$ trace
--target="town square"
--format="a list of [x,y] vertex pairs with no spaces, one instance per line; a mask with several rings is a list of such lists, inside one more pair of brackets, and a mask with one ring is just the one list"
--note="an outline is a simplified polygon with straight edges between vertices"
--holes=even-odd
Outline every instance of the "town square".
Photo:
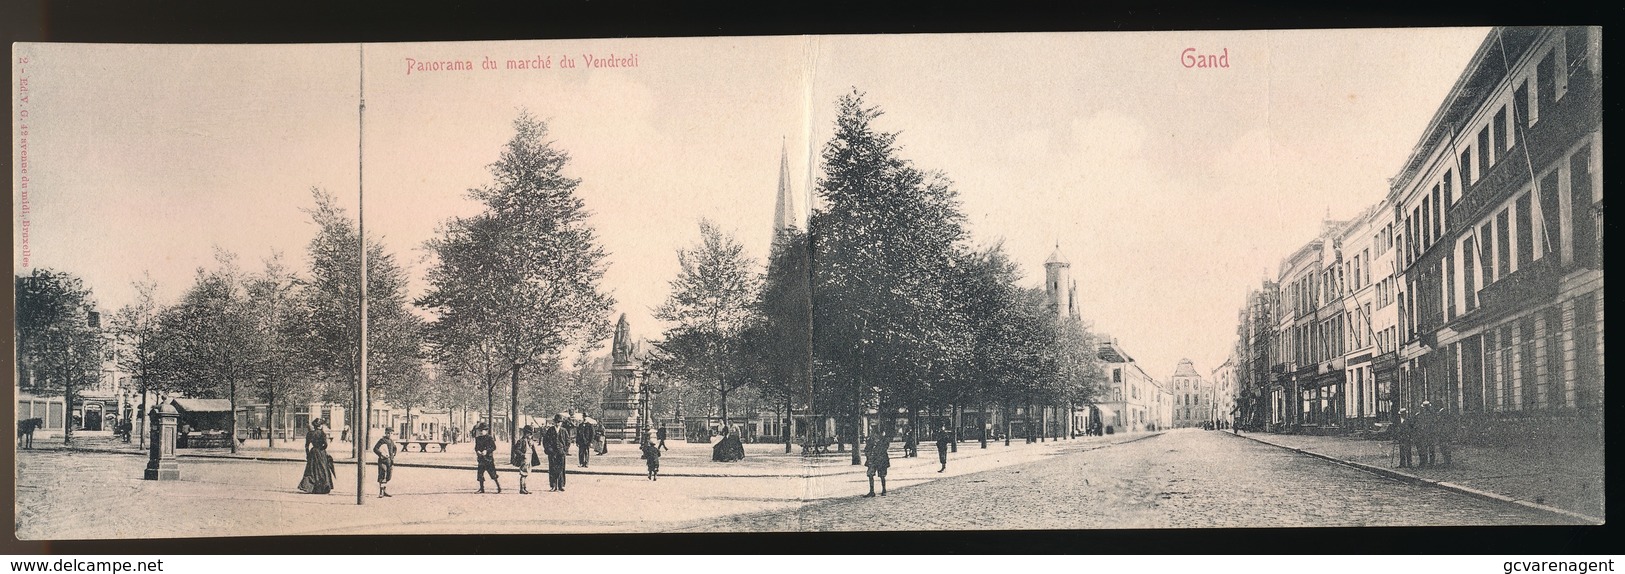
[[[398,534],[650,533],[1565,525],[1605,523],[1601,29],[1580,26],[1435,29],[727,38],[264,46],[19,45],[13,99],[20,116],[15,203],[16,537],[31,540]],[[1008,55],[1060,53],[1078,66],[1068,73]],[[73,61],[131,60],[102,74],[70,73]],[[1327,65],[1348,58],[1387,63],[1366,71]],[[169,515],[166,530],[146,529],[141,516]],[[507,53],[550,65],[499,66]]]

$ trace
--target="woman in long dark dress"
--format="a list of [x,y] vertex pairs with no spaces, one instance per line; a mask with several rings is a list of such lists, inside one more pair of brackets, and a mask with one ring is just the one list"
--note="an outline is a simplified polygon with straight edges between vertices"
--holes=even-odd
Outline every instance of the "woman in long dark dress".
[[333,489],[335,473],[332,458],[327,454],[328,438],[323,429],[324,421],[318,418],[311,422],[312,427],[306,436],[306,448],[307,463],[302,479],[297,487],[300,491],[311,494],[327,494]]

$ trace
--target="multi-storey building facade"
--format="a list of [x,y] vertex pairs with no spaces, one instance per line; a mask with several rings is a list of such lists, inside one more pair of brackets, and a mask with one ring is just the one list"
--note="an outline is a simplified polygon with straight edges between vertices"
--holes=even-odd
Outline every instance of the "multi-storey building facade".
[[1134,432],[1166,427],[1166,421],[1161,412],[1165,407],[1163,388],[1137,364],[1135,360],[1125,352],[1117,341],[1104,336],[1098,347],[1098,357],[1102,360],[1107,382],[1105,396],[1093,406],[1099,411],[1099,422],[1107,432]]
[[1347,328],[1341,300],[1343,275],[1336,240],[1346,222],[1328,220],[1323,222],[1321,235],[1299,249],[1282,263],[1279,278],[1281,293],[1275,309],[1277,333],[1277,363],[1271,367],[1277,378],[1272,394],[1271,423],[1282,425],[1334,425],[1340,418],[1339,397],[1344,387],[1342,357],[1345,346],[1341,340]]
[[1213,420],[1215,404],[1213,390],[1208,381],[1204,380],[1189,359],[1182,359],[1177,365],[1174,373],[1169,380],[1168,385],[1173,394],[1174,402],[1172,406],[1172,426],[1178,428],[1202,426]]
[[[1468,424],[1493,418],[1503,422],[1593,416],[1600,412],[1604,389],[1600,31],[1594,28],[1498,28],[1491,31],[1429,123],[1383,200],[1346,224],[1329,222],[1325,232],[1282,262],[1269,329],[1260,330],[1257,303],[1272,286],[1254,292],[1238,320],[1238,363],[1258,361],[1258,340],[1274,337],[1266,347],[1271,377],[1264,421],[1282,425],[1366,425],[1390,420],[1399,408],[1417,409],[1424,400],[1462,414]],[[1245,411],[1256,384],[1248,367],[1237,370]]]
[[1248,294],[1245,305],[1238,313],[1238,321],[1236,346],[1238,395],[1237,400],[1237,424],[1249,429],[1262,429],[1271,421],[1274,377],[1272,367],[1278,363],[1275,313],[1278,307],[1279,295],[1278,285],[1273,281],[1264,281],[1261,286]]
[[[1338,300],[1343,314],[1342,353],[1340,368],[1343,372],[1342,387],[1337,394],[1343,399],[1335,407],[1336,419],[1327,422],[1358,427],[1367,427],[1380,420],[1384,420],[1391,407],[1387,389],[1379,388],[1376,375],[1378,358],[1395,347],[1386,340],[1391,339],[1397,313],[1392,305],[1387,304],[1386,293],[1393,276],[1391,249],[1385,249],[1385,229],[1390,228],[1392,211],[1384,200],[1369,208],[1344,227],[1336,238],[1335,259],[1341,267],[1339,290],[1344,294]],[[1384,361],[1385,370],[1392,371],[1393,360]]]
[[1468,421],[1499,415],[1598,413],[1603,403],[1603,303],[1600,30],[1593,28],[1497,28],[1489,34],[1427,127],[1389,193],[1398,229],[1403,229],[1397,258],[1404,280],[1400,311],[1400,404],[1410,407],[1426,399],[1467,415]]
[[1214,398],[1213,421],[1214,427],[1222,429],[1229,428],[1234,424],[1237,411],[1237,358],[1233,352],[1221,365],[1213,370],[1210,377]]

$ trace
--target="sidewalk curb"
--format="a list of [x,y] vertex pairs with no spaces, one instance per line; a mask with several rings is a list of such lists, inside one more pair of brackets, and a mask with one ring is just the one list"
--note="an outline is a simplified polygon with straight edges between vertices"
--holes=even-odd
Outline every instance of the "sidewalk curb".
[[[748,474],[713,472],[661,472],[662,477],[701,478],[823,478],[864,473],[867,468],[861,465],[842,465],[842,470],[811,473],[794,473]],[[278,462],[305,463],[305,458],[218,453],[176,453],[177,458],[190,459],[233,460],[255,462]],[[146,452],[128,450],[88,447],[62,447],[58,446],[32,449],[76,453],[118,454],[146,457]],[[404,468],[418,468],[473,471],[478,468],[474,465],[433,463],[401,462],[397,459],[394,466]],[[574,475],[645,477],[646,471],[589,470],[579,470],[571,467],[567,473]],[[1159,435],[1160,431],[1121,442],[1102,445],[1095,448],[1127,443]],[[335,460],[334,464],[339,467],[354,464],[353,460]],[[536,471],[545,472],[545,467],[538,466]],[[368,461],[369,466],[376,466],[376,461]]]
[[1605,519],[1477,489],[1446,481],[1430,479],[1392,469],[1347,460],[1300,448],[1283,445],[1250,435],[1235,435],[1263,444],[1291,451],[1399,481],[1435,487],[1489,501],[1522,506],[1527,508],[1561,516],[1595,525],[1605,524]]

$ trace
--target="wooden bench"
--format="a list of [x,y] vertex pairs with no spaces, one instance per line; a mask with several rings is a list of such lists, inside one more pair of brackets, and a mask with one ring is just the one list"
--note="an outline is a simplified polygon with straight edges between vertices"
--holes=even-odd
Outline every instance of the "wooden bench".
[[418,452],[426,452],[427,445],[438,445],[440,452],[446,452],[447,445],[451,444],[447,441],[432,441],[409,440],[405,441],[397,441],[401,444],[402,452],[410,452],[412,444],[418,445]]
[[830,447],[836,444],[829,441],[825,440],[823,441],[810,441],[801,443],[801,456],[815,456],[828,454]]

